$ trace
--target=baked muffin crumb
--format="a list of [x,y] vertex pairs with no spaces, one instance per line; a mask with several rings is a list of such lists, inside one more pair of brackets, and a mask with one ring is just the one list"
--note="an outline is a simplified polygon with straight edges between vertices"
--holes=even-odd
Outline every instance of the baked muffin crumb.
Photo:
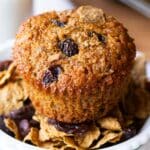
[[129,36],[126,28],[114,18],[106,15],[101,9],[90,6],[82,6],[74,10],[61,12],[50,12],[42,14],[41,15],[32,17],[22,24],[16,37],[16,41],[13,50],[13,57],[19,72],[23,77],[26,83],[26,87],[28,90],[30,98],[39,114],[42,114],[52,119],[68,123],[77,123],[96,119],[104,116],[117,104],[121,96],[125,94],[128,84],[130,81],[130,73],[133,65],[135,54],[135,46],[131,37]]

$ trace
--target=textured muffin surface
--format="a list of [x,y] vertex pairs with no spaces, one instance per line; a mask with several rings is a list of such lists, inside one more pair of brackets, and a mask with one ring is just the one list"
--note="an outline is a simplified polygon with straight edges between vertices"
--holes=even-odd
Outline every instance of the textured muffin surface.
[[15,45],[13,51],[13,58],[17,65],[18,70],[24,78],[26,82],[30,97],[37,111],[49,117],[63,122],[76,123],[95,119],[104,115],[117,104],[120,98],[127,88],[129,77],[135,55],[135,46],[132,39],[129,36],[126,29],[117,20],[110,16],[106,16],[101,9],[95,8],[91,6],[82,6],[77,9],[69,11],[57,12],[50,12],[42,14],[38,16],[32,17],[22,24],[16,37]]

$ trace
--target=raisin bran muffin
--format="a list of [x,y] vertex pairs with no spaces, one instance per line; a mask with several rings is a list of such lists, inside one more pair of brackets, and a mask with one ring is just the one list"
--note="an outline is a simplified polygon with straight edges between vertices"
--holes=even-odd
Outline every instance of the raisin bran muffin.
[[37,112],[51,118],[62,122],[71,123],[78,123],[86,121],[94,120],[107,114],[117,103],[126,90],[130,79],[130,71],[131,71],[135,55],[135,46],[132,39],[128,34],[126,29],[113,17],[105,15],[102,10],[91,6],[82,6],[76,9],[59,12],[55,12],[55,11],[42,14],[41,15],[32,17],[22,24],[18,33],[13,51],[13,57],[18,70],[25,80],[28,91],[33,104],[35,107]]

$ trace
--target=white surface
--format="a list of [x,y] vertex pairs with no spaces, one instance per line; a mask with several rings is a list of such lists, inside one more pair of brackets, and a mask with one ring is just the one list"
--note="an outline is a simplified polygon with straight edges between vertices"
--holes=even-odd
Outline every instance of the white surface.
[[16,31],[17,31],[20,24],[26,17],[30,16],[32,11],[32,0],[0,0],[0,43],[2,43],[7,40],[15,37]]
[[[132,150],[136,149],[140,146],[145,144],[146,143],[147,143],[150,138],[150,116],[145,123],[139,134],[132,138],[126,141],[116,145],[109,148],[105,148],[101,150]],[[0,130],[0,150],[40,150],[40,148],[35,147],[21,142],[7,135]],[[12,42],[10,41],[0,47],[0,60],[10,59],[11,55],[11,52]],[[146,147],[140,148],[140,150],[150,150],[149,145]],[[150,64],[148,64],[148,68],[150,68]],[[150,74],[150,70],[148,70],[149,75]]]
[[52,10],[61,11],[67,9],[72,9],[74,6],[72,2],[70,1],[72,0],[33,0],[33,6],[34,6],[33,10],[34,14],[38,14],[44,12]]
[[140,148],[138,149],[141,150],[150,150],[150,141],[144,145]]

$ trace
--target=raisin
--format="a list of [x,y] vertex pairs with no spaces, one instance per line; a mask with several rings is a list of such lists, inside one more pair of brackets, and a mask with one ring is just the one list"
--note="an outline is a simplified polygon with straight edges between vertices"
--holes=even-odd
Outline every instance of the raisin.
[[39,122],[38,122],[35,120],[31,119],[29,122],[31,127],[34,127],[40,129],[40,125]]
[[25,143],[29,144],[34,146],[36,144],[33,144],[30,140],[26,140]]
[[97,34],[97,36],[100,42],[105,43],[105,37],[102,35],[101,34]]
[[59,47],[62,52],[67,56],[70,57],[76,54],[78,54],[79,50],[78,49],[78,45],[73,41],[75,40],[70,39],[66,39],[66,40],[59,42]]
[[10,111],[9,117],[14,120],[18,121],[24,119],[32,119],[33,114],[34,116],[35,110],[32,105],[28,105],[23,107],[22,107],[19,109],[15,110],[11,112]]
[[91,37],[93,37],[94,33],[95,34],[100,42],[105,43],[106,41],[105,37],[101,34],[99,33],[94,32],[96,31],[91,31],[87,33],[89,34],[88,35]]
[[24,119],[19,122],[19,127],[20,133],[23,139],[29,132],[30,130],[30,124],[28,120],[26,119]]
[[9,66],[12,62],[11,60],[8,60],[0,62],[0,71],[2,71],[7,70]]
[[59,21],[55,19],[52,19],[51,22],[56,25],[60,27],[64,27],[66,25],[64,23]]
[[88,131],[89,128],[91,124],[91,122],[87,122],[76,124],[72,124],[60,122],[56,120],[52,119],[48,119],[48,123],[54,125],[56,129],[59,129],[57,130],[62,131],[69,134],[76,134],[81,135]]
[[31,103],[31,101],[28,97],[24,102],[23,100],[23,105],[26,106],[30,105]]
[[58,80],[58,75],[62,72],[62,68],[59,66],[53,66],[49,68],[45,73],[43,77],[42,83],[45,85],[51,84],[53,82]]
[[129,127],[123,130],[123,140],[127,140],[132,137],[136,135],[137,133],[137,129],[136,128],[132,126],[133,127]]

